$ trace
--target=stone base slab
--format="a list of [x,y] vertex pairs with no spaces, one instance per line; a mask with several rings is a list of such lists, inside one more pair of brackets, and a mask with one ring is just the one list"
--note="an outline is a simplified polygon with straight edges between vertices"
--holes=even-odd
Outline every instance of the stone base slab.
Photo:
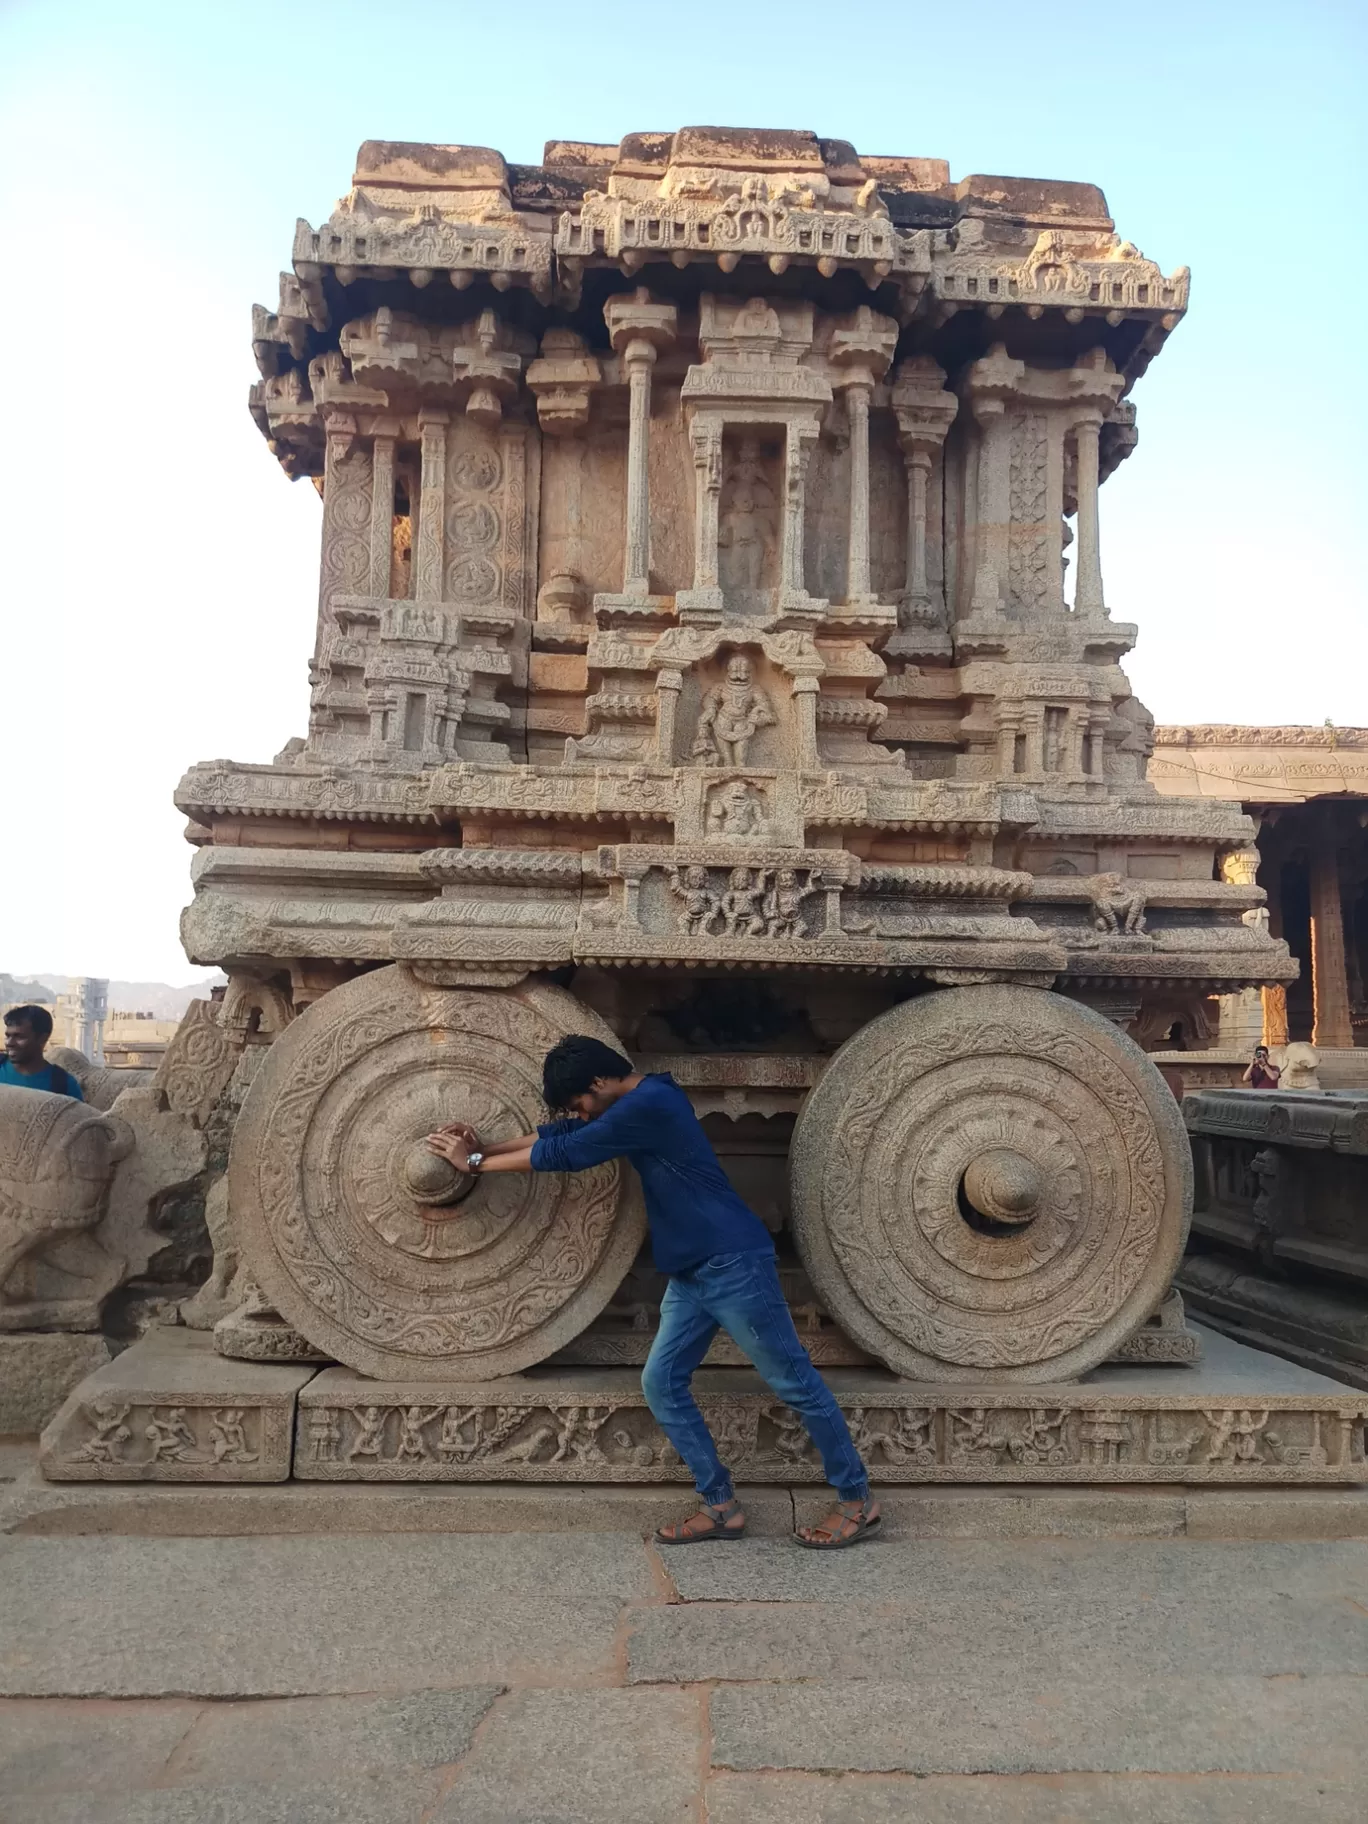
[[57,1411],[70,1392],[84,1378],[111,1359],[105,1338],[99,1334],[30,1332],[0,1336],[0,1436],[26,1435],[38,1432]]
[[[636,1372],[622,1368],[537,1369],[489,1383],[373,1381],[338,1366],[321,1371],[228,1361],[198,1331],[153,1332],[78,1388],[42,1436],[41,1467],[51,1480],[226,1482],[281,1481],[361,1483],[687,1484],[690,1476],[648,1412]],[[1365,1442],[1368,1395],[1207,1333],[1202,1367],[1104,1366],[1073,1385],[1012,1389],[913,1383],[874,1369],[838,1369],[826,1374],[878,1484],[1201,1484],[1301,1486],[1368,1482]],[[718,1369],[699,1372],[694,1389],[730,1467],[740,1482],[792,1486],[823,1483],[821,1464],[799,1421],[750,1370]]]
[[[1280,1363],[1271,1387],[1256,1374],[1232,1375],[1194,1368],[1180,1388],[1173,1369],[1102,1368],[1077,1385],[1012,1389],[913,1383],[876,1370],[842,1369],[825,1374],[875,1479],[881,1483],[1059,1483],[1308,1484],[1368,1482],[1365,1438],[1368,1398],[1316,1375],[1297,1376]],[[297,1479],[327,1481],[689,1482],[689,1474],[654,1422],[635,1374],[618,1368],[543,1370],[479,1385],[375,1382],[335,1367],[318,1375],[299,1397],[294,1474]],[[750,1370],[702,1370],[693,1388],[728,1465],[740,1482],[823,1483],[820,1461],[800,1422]]]
[[41,1434],[40,1463],[45,1476],[55,1481],[280,1482],[289,1477],[295,1398],[314,1370],[228,1361],[215,1353],[205,1333],[169,1328],[153,1331],[79,1384]]

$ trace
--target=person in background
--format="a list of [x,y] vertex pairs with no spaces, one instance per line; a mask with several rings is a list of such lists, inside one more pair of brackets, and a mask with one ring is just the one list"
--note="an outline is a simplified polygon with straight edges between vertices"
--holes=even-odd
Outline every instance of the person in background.
[[1255,1089],[1278,1089],[1280,1082],[1281,1072],[1279,1068],[1271,1063],[1268,1048],[1260,1044],[1255,1049],[1251,1063],[1244,1071],[1241,1082]]
[[60,1066],[46,1062],[44,1051],[53,1029],[52,1015],[42,1006],[23,1005],[9,1009],[4,1015],[5,1056],[0,1065],[0,1086],[22,1087],[63,1095],[83,1101],[82,1089],[74,1077]]
[[[485,1146],[472,1129],[457,1122],[428,1137],[429,1147],[463,1173],[577,1172],[623,1157],[640,1175],[657,1269],[669,1276],[657,1335],[642,1373],[642,1388],[652,1413],[694,1476],[702,1508],[686,1520],[659,1528],[654,1539],[665,1546],[740,1539],[746,1525],[731,1480],[689,1384],[720,1327],[733,1338],[781,1400],[800,1416],[816,1446],[839,1502],[821,1524],[796,1528],[796,1542],[812,1549],[841,1549],[877,1531],[881,1516],[844,1415],[801,1344],[780,1284],[770,1232],[733,1189],[684,1091],[668,1073],[638,1074],[628,1059],[598,1039],[574,1034],[557,1043],[542,1066],[544,1098],[551,1113],[565,1115],[530,1134]],[[460,1209],[424,1208],[427,1221],[459,1220]]]

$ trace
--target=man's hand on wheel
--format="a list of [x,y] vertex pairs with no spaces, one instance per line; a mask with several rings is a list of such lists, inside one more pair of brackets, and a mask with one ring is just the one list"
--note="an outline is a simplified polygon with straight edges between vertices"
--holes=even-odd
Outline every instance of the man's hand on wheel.
[[427,1136],[427,1144],[430,1151],[446,1160],[458,1171],[464,1173],[469,1172],[469,1153],[476,1149],[472,1141],[473,1130],[452,1125]]
[[437,1130],[438,1134],[446,1136],[454,1136],[465,1141],[468,1151],[479,1150],[483,1147],[478,1131],[466,1123],[456,1121],[444,1125]]

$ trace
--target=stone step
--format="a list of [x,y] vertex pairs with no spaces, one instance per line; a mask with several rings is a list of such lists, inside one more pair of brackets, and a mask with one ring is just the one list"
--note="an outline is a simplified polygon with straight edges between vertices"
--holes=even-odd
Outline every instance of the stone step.
[[[691,1497],[683,1487],[657,1485],[468,1483],[439,1485],[286,1483],[271,1485],[82,1485],[49,1483],[38,1470],[35,1445],[9,1447],[0,1466],[0,1534],[51,1536],[219,1536],[609,1532],[642,1536],[687,1511]],[[1063,1486],[902,1487],[875,1483],[889,1533],[908,1538],[1165,1538],[1313,1540],[1368,1539],[1368,1487],[1190,1489],[1159,1482],[1101,1489]],[[830,1495],[809,1486],[738,1486],[752,1535],[778,1537],[829,1509]]]

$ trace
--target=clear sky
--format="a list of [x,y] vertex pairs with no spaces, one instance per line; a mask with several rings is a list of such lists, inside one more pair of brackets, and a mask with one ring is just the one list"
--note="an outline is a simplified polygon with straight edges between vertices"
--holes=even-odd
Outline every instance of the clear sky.
[[170,796],[184,765],[202,757],[265,761],[305,724],[320,508],[312,487],[284,480],[247,415],[250,303],[273,303],[299,214],[317,225],[348,186],[356,146],[367,137],[485,144],[532,163],[550,136],[613,142],[626,131],[702,124],[810,127],[871,152],[945,156],[953,171],[1084,179],[1103,186],[1120,232],[1163,266],[1193,268],[1192,309],[1136,392],[1142,442],[1102,493],[1103,562],[1112,612],[1142,628],[1130,675],[1160,721],[1368,722],[1364,578],[1365,400],[1364,114],[1368,9],[1360,0],[1207,0],[1145,8],[992,0],[835,6],[795,0],[677,6],[423,3],[0,0],[0,220],[5,226],[0,321],[6,424],[0,443],[5,763],[0,772],[0,968],[188,980],[176,926],[191,861]]

